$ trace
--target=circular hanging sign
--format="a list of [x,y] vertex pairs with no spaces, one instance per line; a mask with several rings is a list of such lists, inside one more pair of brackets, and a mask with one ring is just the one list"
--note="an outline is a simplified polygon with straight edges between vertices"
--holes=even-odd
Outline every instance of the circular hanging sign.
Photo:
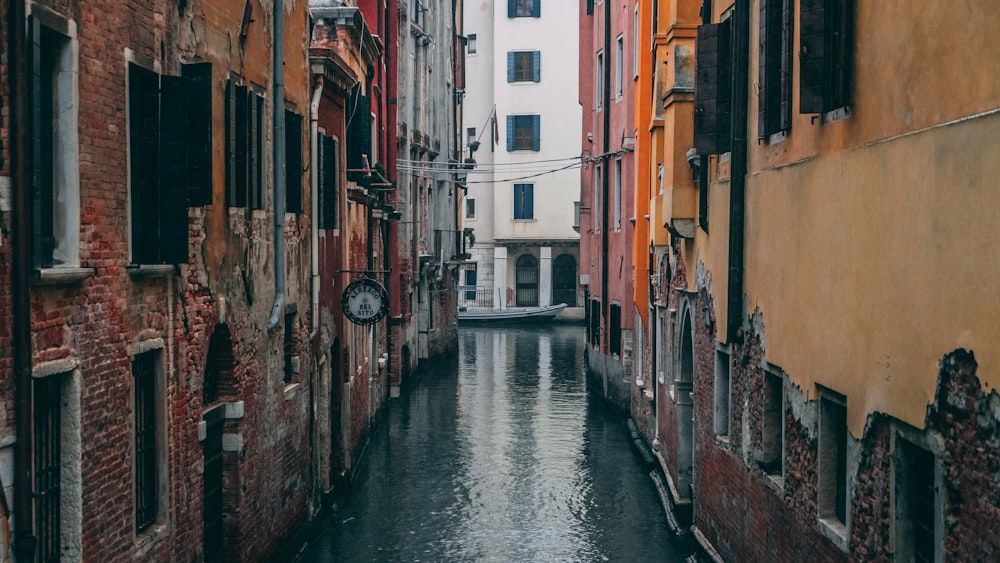
[[382,319],[388,311],[389,301],[388,295],[384,287],[376,280],[369,278],[359,278],[348,285],[344,291],[342,298],[342,304],[344,313],[351,322],[362,325],[371,325]]

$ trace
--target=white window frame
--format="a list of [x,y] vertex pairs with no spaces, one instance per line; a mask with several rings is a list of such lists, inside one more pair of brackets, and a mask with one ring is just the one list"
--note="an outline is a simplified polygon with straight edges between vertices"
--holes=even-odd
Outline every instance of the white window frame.
[[467,36],[467,55],[475,55],[478,53],[477,48],[477,33],[472,33]]
[[619,232],[622,227],[622,209],[623,205],[622,200],[622,162],[621,158],[616,158],[615,161],[613,183],[614,181],[614,231]]
[[595,86],[596,110],[601,111],[603,107],[603,85],[604,63],[604,55],[603,50],[598,50],[596,57],[596,77]]
[[[473,221],[476,220],[477,216],[476,201],[476,197],[465,197],[466,203],[464,211],[464,219]],[[469,206],[470,202],[472,205],[472,212],[470,215],[469,210],[470,210]]]
[[633,79],[638,78],[639,66],[638,47],[640,22],[639,21],[639,6],[637,2],[634,8],[633,31],[633,40],[632,44],[633,48],[632,58],[633,68]]

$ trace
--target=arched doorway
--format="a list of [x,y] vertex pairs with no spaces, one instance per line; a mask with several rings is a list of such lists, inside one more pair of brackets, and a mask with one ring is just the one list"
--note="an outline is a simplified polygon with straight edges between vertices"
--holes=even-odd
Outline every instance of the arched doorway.
[[684,309],[680,338],[681,342],[680,348],[679,371],[676,382],[677,398],[678,489],[681,496],[688,499],[693,498],[693,466],[695,442],[694,432],[695,428],[694,419],[695,414],[693,401],[694,355],[692,327],[689,310]]
[[516,266],[516,289],[515,302],[516,306],[527,307],[534,307],[538,306],[539,300],[538,289],[539,275],[538,262],[536,258],[529,254],[524,254],[517,259]]
[[576,260],[570,254],[560,254],[553,262],[553,289],[552,304],[566,303],[569,307],[575,307],[577,303],[577,292],[576,288],[577,268]]

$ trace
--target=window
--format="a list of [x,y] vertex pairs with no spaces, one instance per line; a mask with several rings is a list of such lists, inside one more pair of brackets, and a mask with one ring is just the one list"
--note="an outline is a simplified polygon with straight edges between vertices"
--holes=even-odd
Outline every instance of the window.
[[467,145],[471,145],[472,143],[476,141],[476,133],[477,131],[475,127],[467,127]]
[[827,113],[850,105],[852,85],[853,29],[853,0],[802,0],[800,6],[800,67],[799,71],[800,91],[800,113]]
[[533,184],[514,184],[514,209],[513,211],[515,220],[522,220],[533,219]]
[[536,18],[540,17],[540,0],[508,0],[508,18],[523,17],[532,17]]
[[477,34],[474,33],[467,36],[467,51],[469,55],[476,54],[477,52]]
[[77,134],[78,104],[74,71],[73,40],[57,31],[41,26],[36,17],[29,17],[29,80],[30,118],[29,127],[31,162],[32,169],[29,175],[34,219],[32,226],[33,259],[35,268],[70,267],[79,265],[80,202],[79,191],[79,155]]
[[847,442],[846,399],[843,395],[824,389],[820,389],[820,409],[818,450],[818,501],[819,515],[821,519],[840,526],[846,526],[848,509],[847,500]]
[[159,425],[157,423],[159,416],[156,397],[158,358],[159,352],[154,350],[136,355],[132,367],[134,386],[134,427],[135,453],[136,531],[140,533],[156,522],[159,507],[157,446]]
[[62,554],[61,529],[61,501],[63,494],[61,489],[63,453],[62,435],[63,431],[62,394],[62,384],[67,375],[59,374],[33,380],[34,407],[33,412],[33,451],[34,483],[32,494],[34,501],[35,533],[38,541],[36,557],[38,561],[59,561]]
[[263,209],[263,187],[264,133],[263,129],[264,107],[264,100],[263,96],[231,80],[227,81],[225,115],[227,125],[225,138],[226,148],[226,196],[227,206],[257,209]]
[[714,389],[714,418],[715,434],[719,436],[728,436],[730,432],[730,404],[731,399],[730,380],[730,356],[726,351],[716,350]]
[[943,502],[939,477],[938,461],[933,453],[920,444],[922,435],[908,428],[906,435],[913,434],[914,441],[897,434],[895,438],[894,453],[892,460],[894,468],[894,507],[893,532],[896,559],[900,561],[931,562],[943,560],[941,545],[943,534]]
[[762,415],[762,442],[760,452],[760,457],[757,462],[765,474],[781,478],[783,469],[783,430],[784,416],[783,383],[781,376],[769,371],[765,375]]
[[540,150],[540,115],[519,115],[515,116],[507,116],[507,151],[524,150],[531,150],[536,151]]
[[538,306],[539,300],[539,276],[538,261],[533,255],[527,254],[523,254],[516,260],[515,279],[515,305],[521,307],[529,307]]
[[603,52],[598,50],[596,62],[595,83],[595,107],[599,112],[602,108],[604,95],[603,91],[604,77],[604,69]]
[[589,15],[593,15],[594,11],[594,0],[587,0],[586,5],[586,14]]
[[[347,123],[346,127],[347,137],[345,148],[347,161],[346,166],[346,176],[349,181],[359,183],[364,181],[365,177],[364,169],[370,162],[366,153],[372,145],[372,136],[370,115],[371,111],[370,99],[367,93],[367,89],[361,84],[356,84],[349,97],[346,110],[347,114]],[[422,76],[414,87],[419,87],[427,76]],[[420,124],[420,116],[416,115],[413,123]]]
[[470,197],[465,198],[465,219],[476,219],[476,198]]
[[210,124],[194,122],[194,118],[210,113],[211,91],[207,86],[210,69],[207,65],[195,73],[198,77],[160,75],[134,63],[128,63],[129,161],[131,224],[131,259],[134,264],[178,264],[187,262],[188,218],[187,207],[190,193],[202,194],[195,199],[203,202],[210,198],[211,188],[210,152],[204,148],[211,145]]
[[302,214],[302,194],[303,188],[302,175],[302,116],[285,109],[285,135],[286,139],[285,148],[286,161],[285,166],[286,188],[286,213]]
[[613,302],[610,306],[610,319],[609,323],[610,337],[610,353],[614,356],[620,356],[621,352],[621,338],[622,334],[621,327],[621,305]]
[[464,295],[465,300],[470,301],[476,301],[477,270],[477,266],[476,262],[471,264],[467,264],[465,268],[465,284],[467,288]]
[[717,24],[702,25],[698,27],[696,43],[696,83],[694,117],[694,145],[699,154],[720,154],[730,151],[731,91],[732,64],[730,58],[731,20],[727,19]]
[[639,8],[638,3],[634,6],[633,23],[633,44],[632,63],[633,77],[636,78],[638,77],[639,56],[638,55],[639,49],[638,45],[639,35]]
[[284,376],[283,381],[287,384],[296,381],[298,378],[300,368],[299,363],[299,350],[300,344],[297,323],[297,313],[293,311],[285,314],[283,346],[284,366]]
[[791,128],[791,85],[793,0],[760,0],[759,48],[758,111],[758,138],[768,140],[773,135]]
[[540,82],[540,51],[526,51],[516,52],[512,51],[507,53],[507,82]]
[[620,158],[615,160],[614,167],[614,176],[613,180],[614,196],[614,231],[620,231],[622,226],[622,163]]
[[619,35],[616,40],[615,67],[615,95],[616,101],[620,101],[623,96],[623,43],[623,36]]
[[592,213],[594,221],[594,232],[600,232],[601,226],[602,184],[603,186],[602,165],[597,163],[594,170],[594,204],[592,208]]
[[587,314],[588,316],[588,340],[592,345],[599,346],[600,342],[600,331],[601,309],[601,301],[596,299],[591,299]]
[[320,134],[318,143],[319,159],[318,180],[319,184],[318,197],[319,210],[318,227],[326,230],[337,229],[339,225],[339,208],[340,190],[338,165],[339,161],[339,148],[336,139]]

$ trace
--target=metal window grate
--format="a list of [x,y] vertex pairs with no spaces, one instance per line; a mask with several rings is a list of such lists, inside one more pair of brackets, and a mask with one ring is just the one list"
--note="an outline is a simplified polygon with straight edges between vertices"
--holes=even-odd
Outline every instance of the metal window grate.
[[61,425],[61,376],[51,376],[34,381],[34,441],[33,456],[34,468],[35,532],[38,540],[37,549],[37,561],[48,562],[59,562],[61,547],[60,537]]
[[158,506],[158,485],[156,459],[155,366],[157,352],[153,351],[137,355],[133,363],[133,371],[135,396],[134,409],[135,413],[136,503],[136,525],[137,533],[143,531],[155,522]]

